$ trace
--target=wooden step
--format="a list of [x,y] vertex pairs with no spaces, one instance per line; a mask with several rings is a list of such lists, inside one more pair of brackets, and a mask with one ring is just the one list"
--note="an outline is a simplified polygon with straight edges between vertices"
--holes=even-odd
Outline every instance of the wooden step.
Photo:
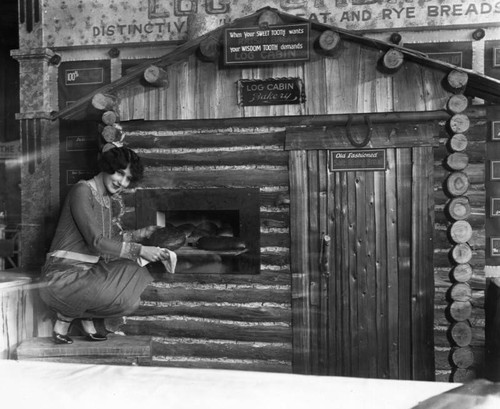
[[29,360],[53,362],[123,365],[139,365],[146,366],[151,365],[151,350],[152,338],[149,336],[126,336],[110,334],[108,340],[100,342],[92,342],[87,340],[83,337],[72,337],[75,343],[66,345],[56,345],[50,337],[43,337],[27,339],[21,343],[17,349],[17,360]]
[[184,368],[213,369],[240,370],[245,371],[269,372],[284,373],[292,373],[292,367],[291,362],[280,361],[276,360],[255,360],[233,359],[223,359],[205,358],[182,356],[171,357],[167,356],[155,356],[153,359],[153,366]]
[[292,342],[286,343],[252,342],[217,339],[174,338],[172,337],[153,337],[152,349],[153,359],[158,356],[168,356],[172,357],[183,356],[198,358],[226,359],[233,360],[237,359],[250,361],[259,360],[263,361],[272,360],[291,362],[292,358]]

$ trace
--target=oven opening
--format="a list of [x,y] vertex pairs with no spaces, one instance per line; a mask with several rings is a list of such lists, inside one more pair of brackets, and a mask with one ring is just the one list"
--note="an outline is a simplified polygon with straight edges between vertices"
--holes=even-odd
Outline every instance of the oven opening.
[[175,274],[258,274],[260,270],[260,202],[258,189],[234,189],[191,189],[179,190],[159,189],[136,191],[136,213],[139,227],[154,224],[186,233],[186,240],[183,246],[175,250],[178,258]]

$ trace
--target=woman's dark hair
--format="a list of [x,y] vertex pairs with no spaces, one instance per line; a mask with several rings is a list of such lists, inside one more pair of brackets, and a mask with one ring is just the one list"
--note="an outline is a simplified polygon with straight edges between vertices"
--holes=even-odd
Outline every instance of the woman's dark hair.
[[142,179],[144,168],[138,155],[132,150],[126,147],[113,147],[113,148],[106,150],[99,155],[98,163],[100,170],[112,175],[119,170],[126,169],[130,163],[131,179],[132,182],[136,182]]

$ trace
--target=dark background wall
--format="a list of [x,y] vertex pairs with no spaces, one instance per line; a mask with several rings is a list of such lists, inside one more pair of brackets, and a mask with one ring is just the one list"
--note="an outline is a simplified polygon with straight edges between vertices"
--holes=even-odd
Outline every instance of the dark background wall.
[[[18,27],[18,11],[17,0],[1,0],[0,5],[0,144],[19,141],[19,125],[14,116],[19,112],[19,71],[18,62],[10,57],[10,51],[19,47]],[[6,220],[9,228],[15,228],[20,221],[20,166],[16,161],[0,159],[0,212],[4,212],[7,216]]]

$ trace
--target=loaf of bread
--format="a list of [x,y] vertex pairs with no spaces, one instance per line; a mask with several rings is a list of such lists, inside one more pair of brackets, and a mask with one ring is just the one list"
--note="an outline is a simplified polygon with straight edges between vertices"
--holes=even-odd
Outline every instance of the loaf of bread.
[[246,245],[244,241],[240,239],[234,237],[216,236],[208,236],[202,237],[196,242],[196,247],[200,249],[212,251],[227,251],[244,250],[246,249]]
[[171,226],[170,227],[160,228],[153,232],[145,244],[166,248],[173,251],[185,245],[187,240],[185,232],[175,227]]

